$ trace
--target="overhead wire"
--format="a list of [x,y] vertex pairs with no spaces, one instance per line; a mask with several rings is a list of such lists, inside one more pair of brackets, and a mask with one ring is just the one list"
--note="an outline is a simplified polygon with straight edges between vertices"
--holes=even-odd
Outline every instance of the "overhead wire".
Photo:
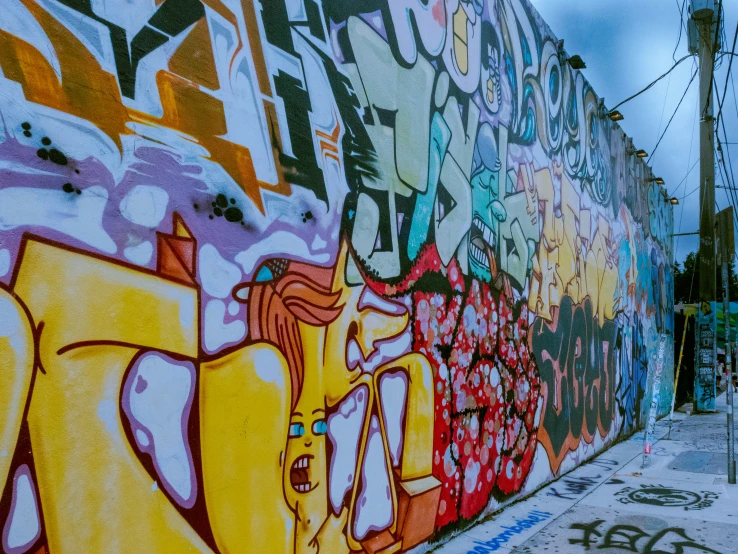
[[686,180],[689,175],[699,162],[700,158],[696,158],[698,159],[691,165],[686,174],[683,178],[677,185],[674,190],[676,191],[682,183],[686,184]]
[[692,76],[685,89],[683,94],[672,115],[658,140],[654,148],[649,156],[649,163],[652,162],[654,156],[658,148],[670,125],[679,109],[689,89],[697,74],[696,70],[692,75]]
[[663,74],[650,83],[645,87],[636,93],[622,101],[612,108],[610,111],[614,110],[645,92],[651,88],[659,81],[670,74],[677,66],[687,59],[691,57],[691,53],[683,57],[676,62],[672,67]]
[[[695,259],[695,266],[693,267],[692,276],[690,287],[690,291],[688,300],[688,304],[691,304],[692,296],[694,281],[695,274],[697,270],[697,259]],[[708,187],[704,187],[701,200],[700,198],[700,212],[704,209],[704,196]],[[702,215],[701,212],[699,218],[701,221]],[[699,249],[698,252],[699,255]],[[698,187],[699,189],[699,184]]]
[[[718,162],[718,174],[723,185],[723,189],[727,189],[728,193],[727,195],[730,203],[733,208],[734,224],[735,222],[738,229],[738,217],[737,208],[735,200],[735,195],[736,191],[735,187],[731,185],[724,163],[723,163],[722,167]],[[725,174],[725,177],[722,175]]]
[[[697,113],[699,106],[699,97],[695,102],[693,117],[692,133],[690,139],[690,144],[687,161],[688,165],[691,160],[691,155],[694,143],[695,132],[697,125]],[[680,199],[681,208],[680,212],[679,225],[677,231],[676,243],[674,247],[674,252],[677,252],[681,236],[685,205],[683,201],[688,195],[686,195]],[[696,161],[687,170],[682,180],[678,183],[673,191],[674,196],[676,196],[676,192],[684,182],[685,191],[688,177],[694,168],[700,162],[700,157],[698,156]],[[693,62],[693,70],[694,68],[694,60]]]
[[[676,53],[681,41],[682,35],[682,30],[687,31],[684,22],[684,11],[687,0],[683,0],[680,10],[680,25],[678,38],[672,55],[672,59],[676,64]],[[690,142],[690,146],[686,165],[690,164],[697,120],[697,113],[699,102],[699,98],[695,104],[693,119],[694,120]],[[699,162],[699,155],[697,159],[687,170],[682,180],[677,184],[672,193],[674,197],[683,183],[685,190],[688,177],[694,168]],[[680,202],[681,206],[679,222],[677,233],[676,245],[674,245],[674,252],[678,252],[679,243],[681,235],[685,204],[684,202]],[[666,103],[666,97],[665,99],[658,131],[660,132]],[[695,60],[692,56],[692,72],[695,73]],[[676,0],[678,8],[679,6],[678,0]],[[669,85],[670,83],[671,77],[669,77]],[[667,96],[668,94],[668,84],[667,86]],[[684,200],[686,195],[680,200]]]
[[670,88],[670,84],[672,75],[670,74],[667,81],[667,85],[662,106],[662,110],[658,127],[657,133],[657,137],[661,131],[666,105]]
[[[687,161],[688,166],[691,161],[691,154],[693,149],[695,132],[697,125],[697,112],[699,105],[699,98],[696,99],[695,105],[692,130],[690,140],[690,146]],[[682,180],[677,184],[673,191],[674,196],[676,196],[676,192],[683,183],[686,191],[686,186],[687,180],[692,171],[700,161],[700,157],[698,156],[696,161],[690,166],[688,168]],[[678,232],[681,232],[681,221],[683,217],[684,207],[683,202],[681,212],[679,228]],[[682,200],[689,195],[685,195],[679,200]],[[677,237],[677,245],[679,240]]]
[[[716,119],[717,124],[719,125],[722,113],[723,106],[727,92],[728,81],[731,75],[731,72],[733,60],[733,56],[735,53],[736,45],[736,41],[738,38],[738,24],[737,22],[732,46],[730,59],[727,71],[724,87],[722,99],[718,96],[719,105],[718,109],[718,113]],[[727,135],[725,138],[727,142]]]
[[[718,133],[718,129],[716,129],[717,148],[715,153],[719,158],[716,163],[718,169],[718,173],[723,183],[723,187],[727,192],[728,199],[733,207],[733,215],[736,228],[738,228],[738,199],[736,195],[738,191],[735,187],[735,178],[731,179],[728,174]],[[729,156],[728,158],[731,172],[731,177],[732,177],[732,164]],[[723,178],[723,171],[725,174],[725,178]]]
[[[676,53],[681,42],[682,32],[684,28],[684,23],[683,19],[684,9],[686,5],[686,0],[683,0],[681,8],[679,4],[679,0],[675,0],[678,11],[679,9],[680,24],[678,37],[672,55],[673,62],[676,63]],[[672,75],[670,72],[664,97],[660,119],[656,135],[658,136],[661,131],[661,126],[662,124],[669,92]]]
[[[687,165],[689,166],[694,145],[694,140],[697,124],[697,113],[699,105],[699,97],[697,97],[694,107],[693,116],[693,124],[691,132],[687,161]],[[685,189],[687,180],[691,172],[699,161],[700,158],[698,154],[696,162],[690,166],[682,180],[677,184],[672,193],[676,193],[680,186],[683,184]],[[693,58],[692,70],[695,71],[696,62]]]
[[[714,40],[710,41],[712,45],[712,60],[710,76],[710,81],[708,91],[712,91],[714,81],[716,56],[718,48],[717,48],[722,18],[722,0],[720,0],[718,6],[718,13],[717,24],[716,26]],[[708,108],[712,100],[712,94],[708,93],[705,105],[702,110],[702,118],[706,116]]]
[[738,119],[738,96],[736,92],[735,86],[732,74],[730,76],[732,88],[734,99],[734,104],[736,112],[736,116]]
[[[731,204],[734,208],[733,213],[735,224],[738,229],[738,196],[737,198],[738,191],[735,187],[735,179],[733,175],[732,162],[728,151],[728,162],[731,174],[729,178],[725,160],[724,151],[721,145],[719,134],[719,126],[716,126],[715,132],[715,136],[717,143],[715,153],[717,159],[716,163],[720,177],[727,192],[726,196],[728,196]],[[723,123],[723,133],[725,134],[724,121]],[[723,171],[725,174],[725,179],[723,179]]]
[[[721,179],[723,179],[722,173],[725,172],[725,179],[730,199],[733,210],[734,219],[738,228],[738,201],[735,178],[733,171],[732,162],[729,149],[723,150],[720,139],[720,128],[722,127],[724,141],[728,141],[727,133],[722,112],[727,92],[728,81],[731,77],[732,64],[738,38],[738,25],[737,23],[732,46],[730,59],[726,75],[722,98],[715,84],[715,92],[718,102],[718,113],[716,119],[715,134],[717,142],[717,153],[720,159],[717,167],[722,167],[722,171],[719,171]],[[730,177],[729,179],[725,160],[726,155],[728,160],[728,166],[730,169]],[[721,19],[719,13],[718,21]]]
[[[734,189],[736,184],[735,177],[733,170],[732,161],[730,154],[729,149],[724,150],[720,148],[719,152],[721,152],[721,157],[723,160],[723,166],[725,166],[724,160],[726,156],[728,161],[728,166],[730,170],[730,179],[732,186],[731,192],[735,193]],[[723,118],[720,122],[723,130],[723,136],[726,137],[726,132],[724,120]],[[734,205],[734,215],[738,210],[738,201]],[[727,178],[727,167],[725,170]],[[718,140],[718,146],[720,143],[718,138]]]
[[679,0],[675,0],[678,9],[680,13],[680,22],[679,33],[676,45],[672,54],[672,60],[676,63],[676,52],[681,42],[682,35],[682,31],[687,32],[684,23],[684,11],[686,4],[687,0],[683,0],[681,7],[679,5]]

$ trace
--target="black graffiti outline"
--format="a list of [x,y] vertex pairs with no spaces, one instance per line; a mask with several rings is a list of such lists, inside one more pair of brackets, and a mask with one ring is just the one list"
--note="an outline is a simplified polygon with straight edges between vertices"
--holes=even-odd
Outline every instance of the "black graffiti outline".
[[640,488],[626,487],[615,493],[618,501],[624,504],[629,504],[633,503],[663,507],[671,507],[682,508],[687,511],[700,510],[710,507],[719,497],[718,493],[707,491],[696,492],[659,485],[641,485]]
[[532,349],[539,366],[541,384],[546,383],[548,392],[540,427],[545,430],[555,457],[562,457],[571,439],[578,444],[585,430],[590,437],[599,432],[600,425],[605,434],[610,431],[614,417],[616,369],[615,357],[616,321],[604,318],[601,326],[595,316],[591,299],[587,297],[580,303],[575,304],[569,295],[562,297],[555,326],[540,317],[532,325]]
[[108,27],[120,87],[122,95],[131,99],[135,98],[136,75],[139,62],[146,56],[177,36],[206,15],[200,0],[165,0],[132,39],[129,46],[125,29],[97,15],[92,8],[91,0],[57,0],[62,4]]
[[[720,552],[695,542],[695,540],[688,536],[682,527],[668,527],[660,531],[653,536],[636,526],[620,524],[610,527],[603,536],[598,527],[606,520],[599,519],[589,523],[574,523],[570,525],[569,529],[583,532],[582,538],[568,538],[569,544],[580,545],[586,550],[595,547],[599,549],[612,548],[642,554],[684,554],[688,549],[710,554],[721,554]],[[671,541],[670,545],[673,550],[667,551],[655,548],[669,533],[673,533],[683,540],[677,542]],[[651,537],[649,541],[644,545],[643,550],[638,550],[638,542],[647,537]],[[615,539],[615,537],[624,537],[625,541]],[[597,544],[599,538],[603,539],[602,544]]]
[[576,500],[576,497],[586,492],[598,484],[598,480],[603,476],[599,474],[595,476],[588,476],[563,478],[561,481],[564,486],[564,492],[559,492],[558,489],[552,486],[546,495],[568,500]]

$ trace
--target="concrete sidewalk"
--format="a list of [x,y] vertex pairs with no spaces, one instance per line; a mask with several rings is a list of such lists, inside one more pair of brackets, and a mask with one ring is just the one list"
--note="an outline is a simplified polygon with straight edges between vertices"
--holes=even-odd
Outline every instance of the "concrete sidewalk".
[[522,501],[505,509],[434,550],[434,554],[483,553],[491,552],[536,554],[546,552],[566,554],[583,552],[661,554],[738,553],[738,486],[727,484],[727,443],[725,394],[717,398],[718,413],[702,415],[675,412],[670,441],[666,438],[669,425],[668,416],[657,423],[655,437],[660,439],[655,443],[649,466],[642,469],[643,431],[618,444]]

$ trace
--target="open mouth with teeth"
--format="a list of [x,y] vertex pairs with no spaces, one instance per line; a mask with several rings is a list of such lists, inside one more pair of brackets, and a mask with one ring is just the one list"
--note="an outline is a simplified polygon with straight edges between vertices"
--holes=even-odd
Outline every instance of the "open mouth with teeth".
[[310,477],[311,460],[313,459],[313,455],[302,455],[295,460],[292,465],[290,471],[290,484],[295,491],[302,493],[308,492],[314,489],[318,485],[312,483]]
[[486,268],[490,270],[490,259],[492,246],[494,243],[494,232],[480,217],[475,216],[472,223],[470,238],[469,252],[474,261]]

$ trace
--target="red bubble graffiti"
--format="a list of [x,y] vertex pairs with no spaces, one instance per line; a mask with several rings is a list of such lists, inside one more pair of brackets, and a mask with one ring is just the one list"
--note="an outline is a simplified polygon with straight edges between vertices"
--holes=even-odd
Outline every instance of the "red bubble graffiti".
[[540,381],[536,364],[529,351],[528,342],[529,312],[525,302],[514,303],[502,293],[496,298],[488,285],[473,279],[467,290],[456,265],[452,262],[447,273],[451,294],[417,292],[413,295],[415,309],[414,332],[415,348],[427,356],[435,369],[435,425],[433,473],[443,484],[436,524],[439,528],[463,518],[470,519],[482,511],[492,496],[502,498],[520,490],[530,470],[537,442],[537,411],[540,392]]

